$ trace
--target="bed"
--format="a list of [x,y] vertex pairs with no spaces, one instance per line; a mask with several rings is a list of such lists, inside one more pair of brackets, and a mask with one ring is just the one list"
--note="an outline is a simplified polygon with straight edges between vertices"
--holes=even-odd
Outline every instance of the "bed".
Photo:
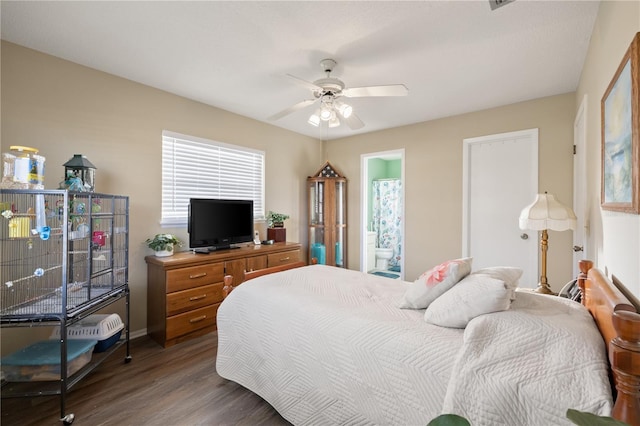
[[[567,299],[521,291],[510,293],[508,309],[470,317],[463,328],[436,325],[425,321],[427,309],[401,309],[397,306],[411,284],[350,270],[315,264],[268,274],[269,270],[233,289],[218,309],[218,351],[216,366],[219,375],[244,386],[270,403],[285,419],[297,425],[340,424],[360,425],[375,424],[424,425],[442,413],[456,413],[470,420],[473,425],[512,425],[571,424],[566,418],[567,408],[615,417],[631,424],[640,424],[638,393],[640,378],[640,317],[631,303],[589,262],[583,262],[578,282],[584,296],[582,305]],[[610,383],[613,377],[618,390],[616,399]],[[608,358],[605,342],[611,341]]]

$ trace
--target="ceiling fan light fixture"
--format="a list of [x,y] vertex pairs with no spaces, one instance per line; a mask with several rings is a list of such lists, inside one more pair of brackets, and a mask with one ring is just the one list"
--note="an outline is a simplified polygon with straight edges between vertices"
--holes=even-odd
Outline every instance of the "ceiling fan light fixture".
[[333,117],[335,117],[335,113],[332,109],[327,107],[323,107],[320,112],[320,119],[324,121],[328,121]]
[[342,103],[338,106],[338,112],[345,118],[349,118],[353,112],[353,108],[350,105]]
[[308,118],[308,123],[316,127],[318,127],[320,123],[320,115],[319,117],[320,111],[318,110]]
[[[403,84],[397,84],[374,86],[352,87],[347,88],[342,80],[330,76],[336,64],[335,60],[327,58],[321,61],[322,70],[326,73],[326,77],[313,81],[309,81],[287,74],[293,80],[311,90],[312,98],[297,103],[269,117],[268,120],[274,121],[282,118],[301,109],[314,104],[318,105],[316,111],[308,119],[308,123],[318,128],[324,121],[329,127],[329,121],[332,128],[343,124],[352,130],[359,130],[365,125],[350,105],[342,102],[341,98],[376,97],[383,97],[404,96],[408,95],[408,88]],[[496,2],[508,2],[516,0],[489,0]]]

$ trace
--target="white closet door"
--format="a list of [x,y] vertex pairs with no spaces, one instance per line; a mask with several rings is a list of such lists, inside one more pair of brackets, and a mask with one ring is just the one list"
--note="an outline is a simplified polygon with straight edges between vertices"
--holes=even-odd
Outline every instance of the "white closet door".
[[539,239],[537,231],[521,231],[518,222],[520,211],[533,201],[538,190],[538,129],[532,129],[523,131],[500,134],[468,139],[464,139],[463,179],[463,256],[473,256],[473,270],[491,266],[517,266],[525,270],[519,283],[521,287],[535,288],[539,280],[538,265]]

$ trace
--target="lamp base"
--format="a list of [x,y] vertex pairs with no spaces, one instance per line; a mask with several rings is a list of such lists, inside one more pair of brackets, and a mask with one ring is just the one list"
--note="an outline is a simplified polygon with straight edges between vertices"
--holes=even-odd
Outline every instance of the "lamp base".
[[533,291],[540,294],[557,295],[557,293],[555,293],[551,290],[549,285],[546,283],[539,283],[537,288]]

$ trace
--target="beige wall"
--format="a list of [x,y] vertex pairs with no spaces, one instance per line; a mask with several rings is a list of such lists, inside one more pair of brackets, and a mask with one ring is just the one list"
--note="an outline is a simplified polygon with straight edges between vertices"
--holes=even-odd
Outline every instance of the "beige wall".
[[640,215],[602,211],[600,206],[601,158],[601,100],[634,36],[640,29],[640,1],[607,1],[601,2],[598,15],[591,38],[590,46],[577,91],[575,108],[576,112],[584,98],[587,103],[587,161],[588,177],[587,181],[589,230],[587,257],[594,260],[599,268],[615,275],[637,296],[640,296]]
[[[310,138],[196,102],[9,43],[3,41],[1,55],[2,110],[1,151],[6,152],[11,144],[37,147],[46,158],[45,185],[47,189],[56,189],[64,174],[63,164],[75,154],[84,154],[97,167],[96,192],[130,195],[130,272],[132,332],[146,329],[146,265],[143,257],[151,252],[143,243],[145,239],[159,232],[173,232],[187,242],[186,229],[160,229],[161,175],[161,131],[167,130],[266,151],[266,209],[285,212],[292,217],[286,221],[288,240],[306,243],[306,177],[321,165],[321,143],[316,139]],[[3,353],[6,346],[3,338]]]
[[[462,251],[462,185],[463,139],[467,138],[534,128],[539,128],[539,189],[555,194],[558,199],[568,204],[572,204],[572,162],[574,94],[570,93],[433,121],[326,142],[324,144],[325,157],[349,178],[348,209],[349,269],[359,269],[360,249],[360,233],[366,225],[360,223],[360,155],[401,148],[405,148],[405,279],[411,281],[416,279],[421,273],[444,260],[460,256]],[[552,232],[550,236],[548,272],[549,283],[557,290],[572,277],[571,232],[558,233]]]

